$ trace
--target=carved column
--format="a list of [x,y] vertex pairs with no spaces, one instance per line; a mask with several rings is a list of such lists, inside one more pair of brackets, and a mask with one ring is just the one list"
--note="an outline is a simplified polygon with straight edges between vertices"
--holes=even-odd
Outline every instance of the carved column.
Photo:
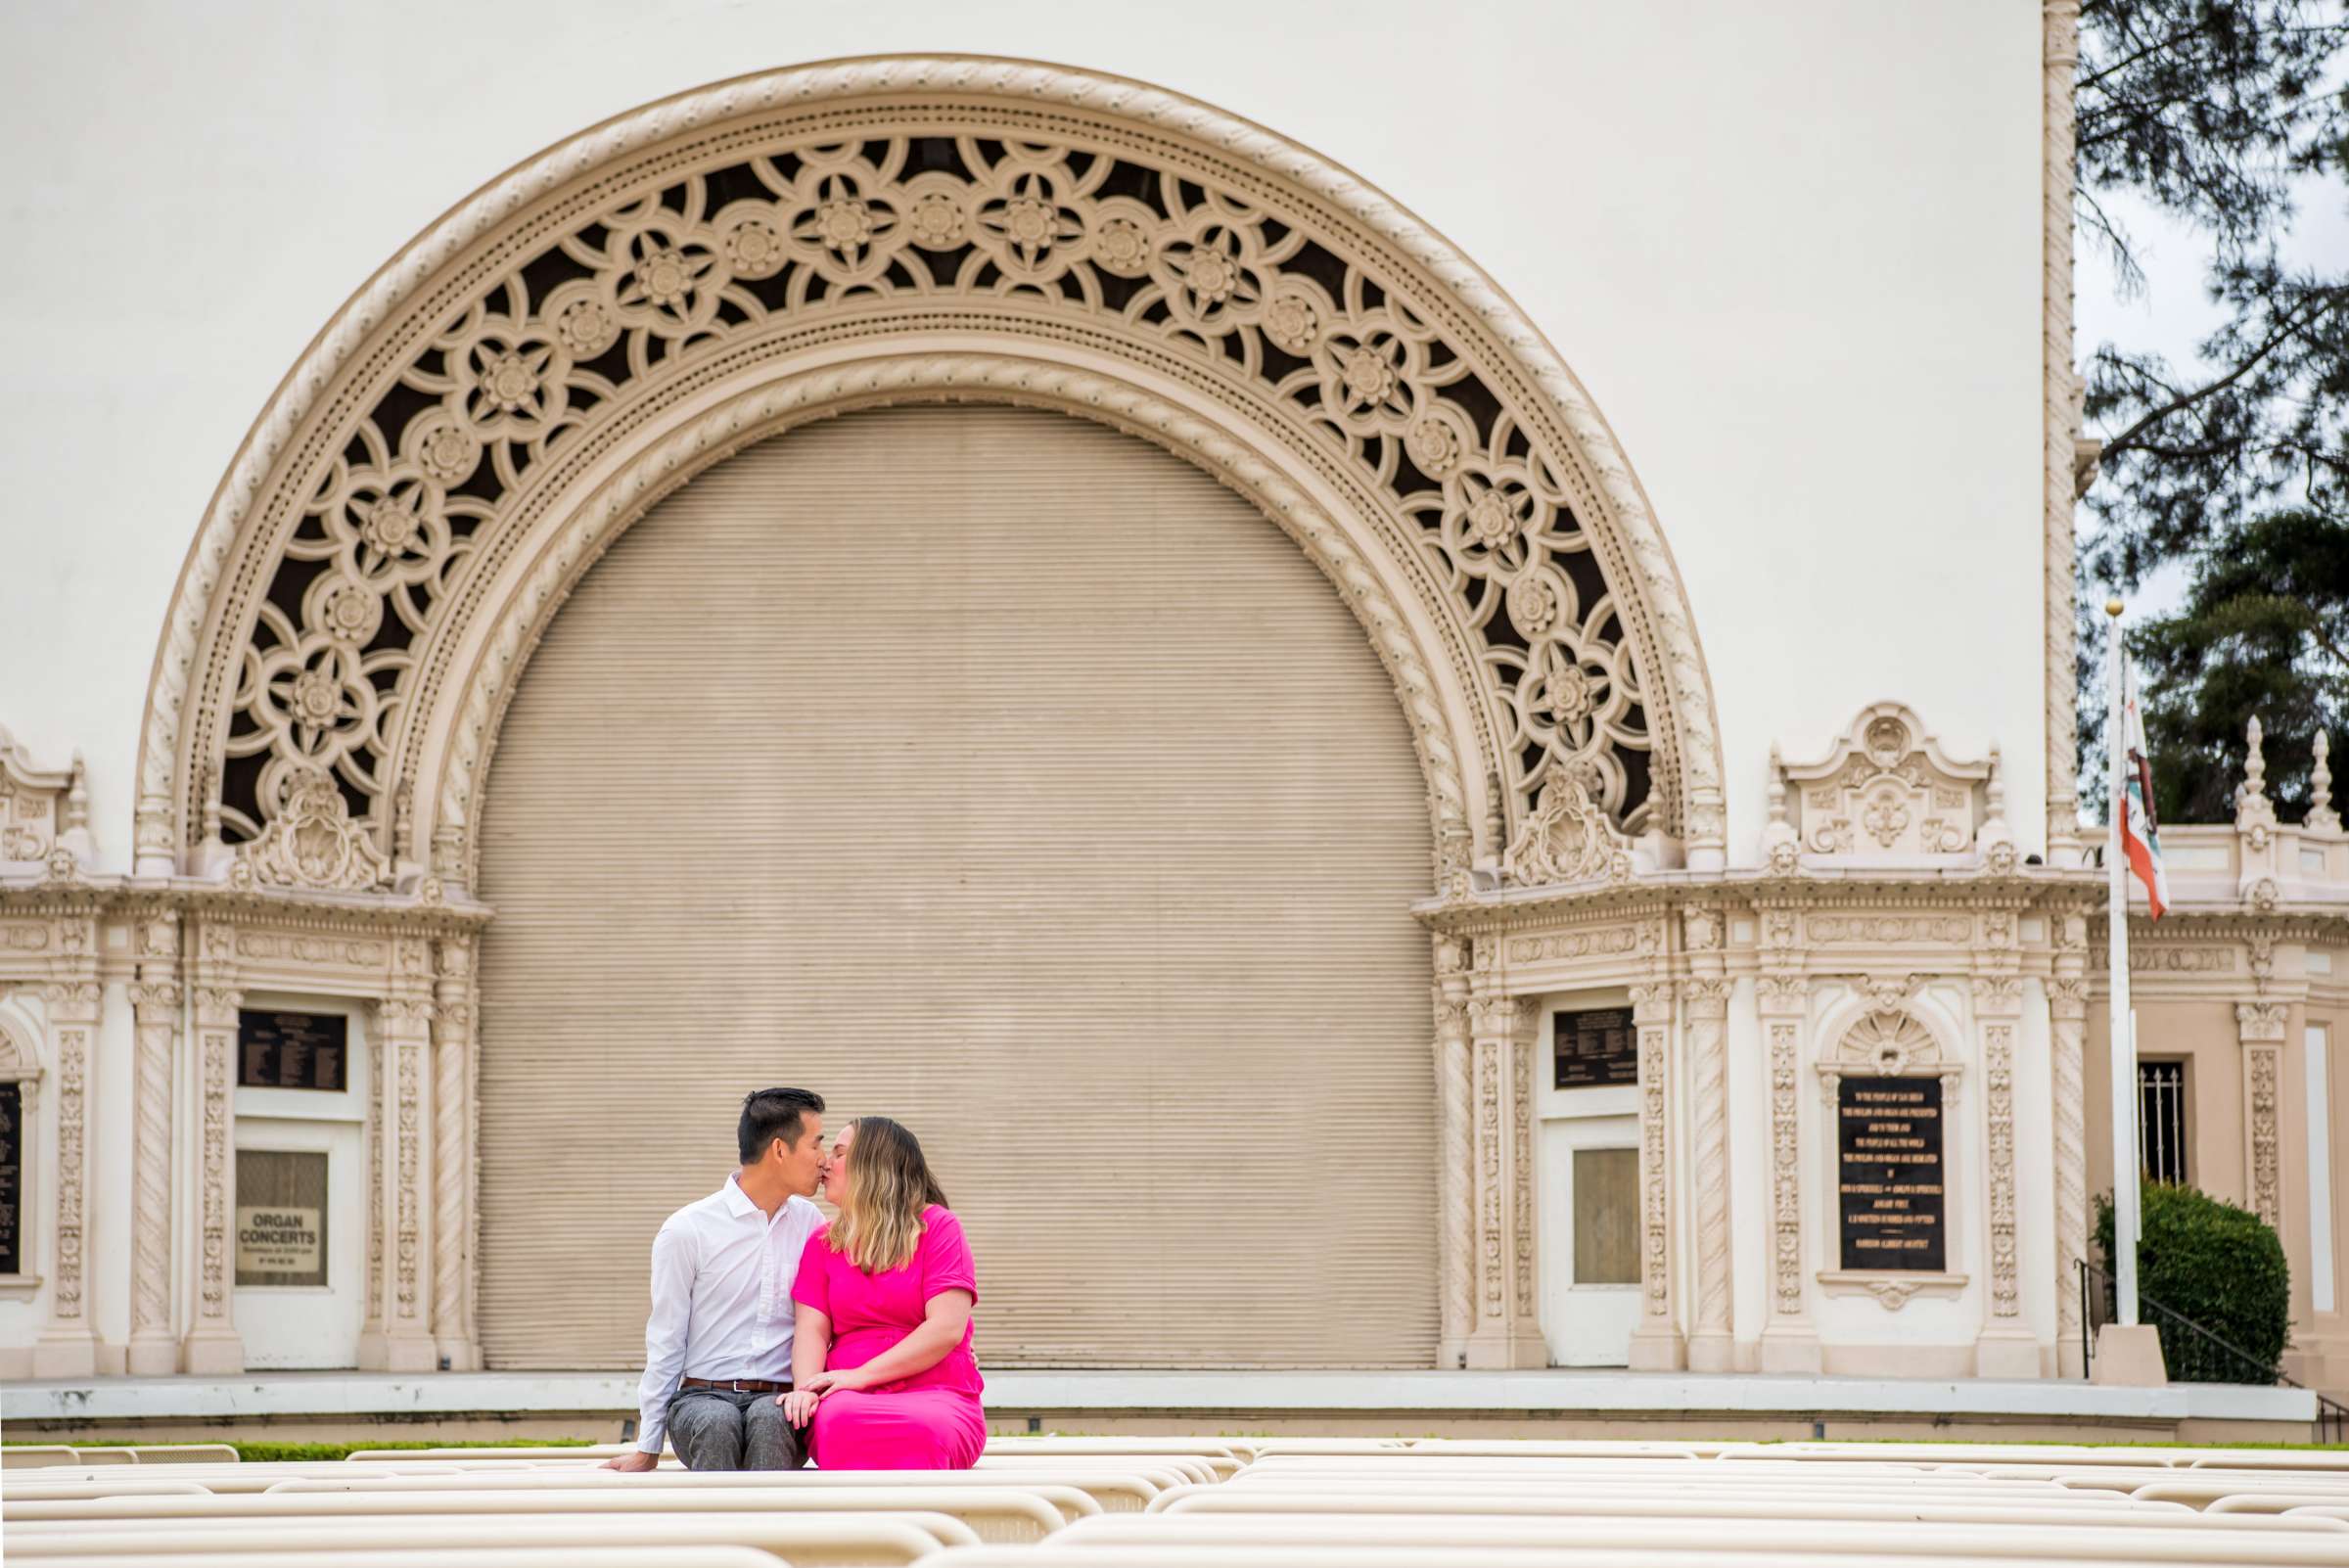
[[2048,860],[2052,865],[2076,864],[2078,831],[2074,504],[2088,478],[2079,460],[2079,391],[2073,363],[2073,210],[2075,172],[2074,76],[2077,63],[2079,0],[2047,0],[2043,12],[2043,386],[2044,657]]
[[177,1370],[179,1350],[173,1309],[171,1202],[174,1163],[173,1065],[180,1053],[183,992],[179,982],[179,917],[175,911],[159,908],[146,913],[136,927],[137,978],[130,990],[134,1020],[133,1134],[121,1156],[129,1161],[132,1176],[131,1325],[125,1369],[133,1376],[169,1375]]
[[2280,1234],[2282,1226],[2278,1098],[2289,1003],[2280,1001],[2236,1003],[2235,1012],[2242,1054],[2247,1206]]
[[1533,1288],[1537,1260],[1533,1223],[1531,1151],[1530,1033],[1536,1011],[1531,1000],[1495,994],[1498,975],[1485,965],[1486,950],[1498,951],[1499,938],[1480,939],[1476,943],[1480,966],[1469,1010],[1473,1063],[1473,1182],[1475,1191],[1476,1319],[1466,1348],[1469,1367],[1531,1367],[1547,1365],[1547,1348],[1541,1334]]
[[2057,1316],[2057,1370],[2065,1378],[2086,1376],[2081,1311],[2079,1262],[2088,1255],[2088,1215],[2084,1058],[2089,989],[2084,973],[2086,919],[2072,912],[2055,916],[2060,934],[2049,987],[2050,1018]]
[[233,1319],[234,1253],[232,1239],[236,1187],[234,1115],[238,1014],[242,1000],[234,966],[234,931],[227,923],[207,920],[197,926],[192,992],[195,1032],[194,1055],[198,1092],[197,1296],[194,1319],[182,1343],[182,1368],[191,1374],[233,1374],[244,1370],[244,1348]]
[[1449,1368],[1465,1365],[1468,1341],[1476,1321],[1474,1231],[1475,1220],[1472,1168],[1476,1153],[1471,1124],[1473,1089],[1468,1019],[1468,987],[1461,942],[1442,936],[1435,941],[1435,1068],[1442,1126],[1439,1188],[1440,1336],[1438,1365]]
[[1761,1369],[1766,1372],[1820,1372],[1823,1364],[1816,1327],[1809,1316],[1804,1237],[1799,1090],[1808,1028],[1809,985],[1800,975],[1767,974],[1758,983],[1758,998],[1766,1043],[1766,1079],[1770,1120],[1771,1226],[1769,1310],[1761,1343]]
[[[1990,1274],[1987,1322],[1977,1341],[1977,1376],[2026,1379],[2042,1375],[2039,1345],[2021,1311],[2015,1131],[2015,1035],[2021,1007],[2021,981],[2016,974],[1976,976],[1973,990],[1982,1041],[1988,1221],[1985,1243]],[[1988,922],[2006,921],[2009,935],[2002,944],[1995,929],[1989,933],[1989,945],[2010,952],[2013,915],[2003,913],[1986,917]]]
[[1675,1370],[1684,1364],[1684,1346],[1675,1313],[1673,1227],[1671,1222],[1670,1057],[1674,1024],[1675,986],[1668,980],[1631,988],[1637,1051],[1640,1131],[1638,1162],[1640,1201],[1640,1308],[1631,1340],[1629,1362],[1634,1370]]
[[32,1351],[34,1377],[89,1377],[96,1372],[96,1341],[87,1276],[87,1222],[90,1139],[89,1111],[91,1077],[103,993],[96,975],[94,919],[74,910],[58,919],[62,954],[43,993],[57,1053],[57,1179],[49,1315]]
[[478,1370],[477,1338],[469,1310],[466,1214],[470,1158],[468,1131],[474,1011],[471,996],[474,945],[470,935],[441,938],[438,946],[438,970],[432,1032],[435,1073],[433,1089],[434,1258],[433,1328],[438,1364],[449,1370]]
[[1687,1345],[1687,1364],[1694,1371],[1733,1371],[1731,1211],[1728,1175],[1726,1020],[1731,983],[1721,976],[1718,956],[1709,963],[1691,957],[1701,973],[1683,984],[1692,1094],[1694,1196],[1694,1315]]
[[380,1300],[380,1334],[362,1337],[361,1364],[371,1369],[412,1371],[437,1369],[438,1359],[431,1316],[433,1293],[429,1182],[432,1169],[432,1128],[427,1064],[432,1047],[434,973],[430,940],[417,934],[395,938],[392,992],[377,1007],[376,1077],[373,1091],[381,1111],[370,1110],[379,1131],[370,1156],[381,1224],[369,1244],[385,1295]]

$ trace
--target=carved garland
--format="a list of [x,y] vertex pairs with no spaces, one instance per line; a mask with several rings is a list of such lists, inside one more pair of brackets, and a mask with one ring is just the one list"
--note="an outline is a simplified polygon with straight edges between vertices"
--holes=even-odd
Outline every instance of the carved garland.
[[2279,1002],[2236,1003],[2235,1012],[2245,1059],[2249,1176],[2253,1211],[2270,1225],[2281,1228],[2278,1089],[2289,1004]]
[[[448,609],[514,541],[506,526],[560,458],[600,439],[720,360],[786,356],[896,310],[912,330],[1010,334],[1071,347],[1083,337],[1313,443],[1324,479],[1357,498],[1407,548],[1392,553],[1459,641],[1451,661],[1497,734],[1489,742],[1519,800],[1547,760],[1592,769],[1611,815],[1720,843],[1720,776],[1707,678],[1667,550],[1602,422],[1536,332],[1451,249],[1373,193],[1294,146],[1182,99],[1085,73],[990,62],[897,59],[806,68],[684,95],[566,144],[482,193],[397,258],[331,325],[256,426],[207,516],[167,621],[142,742],[138,845],[144,869],[171,860],[213,807],[231,838],[258,836],[303,772],[326,770],[382,845],[458,625]],[[1456,777],[1438,790],[1439,809],[1464,810]],[[217,804],[205,779],[215,759],[227,764]],[[205,646],[207,624],[227,626],[230,643]]]
[[1770,1071],[1773,1246],[1773,1268],[1776,1314],[1782,1317],[1799,1317],[1803,1309],[1798,1115],[1797,1025],[1773,1021],[1770,1027],[1769,1067]]

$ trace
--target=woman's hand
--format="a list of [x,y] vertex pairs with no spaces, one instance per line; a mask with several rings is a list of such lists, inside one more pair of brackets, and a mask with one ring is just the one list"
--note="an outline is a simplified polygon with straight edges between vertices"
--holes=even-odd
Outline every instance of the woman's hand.
[[819,1399],[818,1393],[812,1389],[796,1388],[777,1396],[777,1404],[783,1407],[788,1421],[795,1427],[806,1427],[811,1420]]
[[861,1390],[870,1387],[873,1380],[862,1367],[836,1370],[827,1370],[818,1374],[805,1386],[805,1391],[818,1397],[833,1392]]

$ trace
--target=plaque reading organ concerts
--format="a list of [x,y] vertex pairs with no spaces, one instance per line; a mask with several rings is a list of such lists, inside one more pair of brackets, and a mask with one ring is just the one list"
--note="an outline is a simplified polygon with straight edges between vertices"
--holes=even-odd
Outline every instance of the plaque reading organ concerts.
[[327,1283],[325,1227],[328,1159],[324,1153],[239,1150],[237,1163],[236,1279],[237,1286],[322,1286]]
[[23,1155],[23,1084],[13,1082],[0,1084],[0,1275],[21,1274],[23,1270],[22,1231]]
[[1567,1088],[1637,1084],[1636,1040],[1632,1012],[1625,1008],[1557,1013],[1554,1018],[1554,1088]]
[[1838,1099],[1839,1205],[1843,1269],[1944,1271],[1946,1268],[1944,1142],[1942,1121],[1942,1083],[1937,1077],[1842,1078]]

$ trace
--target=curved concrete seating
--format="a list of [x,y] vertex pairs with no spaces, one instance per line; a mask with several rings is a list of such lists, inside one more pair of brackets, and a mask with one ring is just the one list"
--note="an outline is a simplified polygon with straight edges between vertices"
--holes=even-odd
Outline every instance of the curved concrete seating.
[[9,1523],[69,1519],[99,1521],[419,1517],[466,1515],[534,1519],[540,1516],[633,1515],[757,1511],[775,1513],[938,1513],[962,1521],[982,1543],[1025,1543],[1040,1539],[1068,1522],[1060,1508],[1032,1493],[1012,1489],[905,1486],[879,1488],[763,1487],[621,1488],[442,1491],[270,1493],[184,1498],[109,1498],[77,1501],[40,1500],[8,1503]]
[[[294,1551],[267,1555],[270,1568],[777,1568],[783,1559],[754,1547],[697,1545],[666,1548],[609,1547],[559,1548],[514,1547],[429,1549],[384,1548],[355,1556],[347,1552]],[[218,1553],[132,1553],[105,1559],[108,1568],[219,1568]]]
[[2213,1525],[2158,1531],[2084,1524],[2062,1529],[2013,1525],[1951,1524],[1928,1530],[1867,1522],[1821,1520],[1428,1517],[1335,1518],[1318,1516],[1161,1514],[1137,1519],[1105,1517],[1072,1525],[1036,1548],[1045,1553],[1106,1545],[1246,1547],[1273,1545],[1389,1547],[1413,1545],[1467,1562],[1489,1547],[1639,1551],[1687,1551],[1733,1557],[1749,1553],[1802,1553],[1824,1557],[1975,1557],[2020,1563],[2139,1561],[2223,1565],[2229,1568],[2338,1567],[2349,1555],[2332,1534]]
[[1283,1514],[1587,1517],[1805,1519],[1927,1523],[2155,1528],[2203,1523],[2213,1518],[2180,1503],[2151,1502],[2111,1509],[2000,1503],[1781,1499],[1745,1495],[1727,1498],[1686,1494],[1564,1498],[1544,1493],[1462,1494],[1445,1491],[1380,1493],[1195,1489],[1166,1496],[1158,1512],[1174,1515]]
[[85,1522],[10,1525],[7,1550],[12,1561],[105,1559],[136,1553],[247,1558],[265,1563],[278,1553],[299,1550],[363,1553],[389,1545],[406,1548],[483,1548],[525,1544],[540,1547],[729,1545],[758,1547],[799,1568],[898,1568],[951,1545],[980,1544],[969,1528],[944,1515],[905,1513],[844,1516],[747,1513],[741,1514],[619,1515],[601,1518],[535,1517],[521,1531],[511,1517],[400,1519],[394,1538],[380,1519],[334,1520],[111,1521],[100,1527]]
[[289,1478],[267,1488],[271,1492],[316,1492],[647,1488],[698,1488],[804,1486],[831,1488],[887,1488],[913,1484],[948,1488],[1010,1488],[1030,1493],[1061,1508],[1067,1518],[1101,1512],[1141,1511],[1162,1489],[1142,1478],[1104,1472],[1078,1476],[1036,1474],[1012,1476],[975,1471],[823,1472],[819,1471],[714,1473],[666,1466],[649,1472],[623,1474],[598,1469],[465,1475],[444,1477],[379,1476],[370,1474]]

